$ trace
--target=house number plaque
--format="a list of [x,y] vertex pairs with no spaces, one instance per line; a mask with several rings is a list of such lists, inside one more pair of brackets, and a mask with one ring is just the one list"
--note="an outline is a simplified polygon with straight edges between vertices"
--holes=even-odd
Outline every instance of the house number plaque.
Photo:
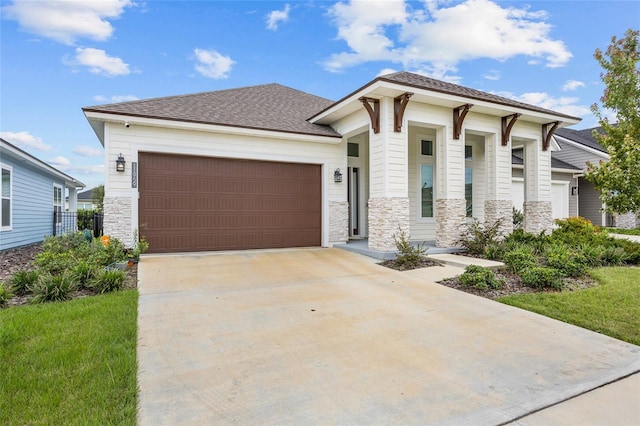
[[132,162],[132,180],[131,185],[132,183],[132,188],[137,188],[137,162]]

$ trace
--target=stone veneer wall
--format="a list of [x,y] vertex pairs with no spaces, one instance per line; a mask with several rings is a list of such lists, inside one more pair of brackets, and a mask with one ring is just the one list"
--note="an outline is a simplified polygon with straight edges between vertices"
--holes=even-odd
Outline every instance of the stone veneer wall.
[[552,203],[549,201],[524,201],[524,231],[529,233],[538,234],[544,231],[551,232],[553,224],[552,213]]
[[498,220],[502,219],[499,229],[502,239],[513,232],[513,204],[511,200],[486,200],[484,205],[485,211],[485,226],[491,226]]
[[348,241],[349,229],[349,203],[346,201],[342,202],[330,201],[329,204],[329,243],[340,243]]
[[385,198],[370,198],[368,204],[368,241],[369,249],[374,250],[387,252],[396,250],[393,236],[398,234],[399,230],[404,232],[408,237],[410,232],[409,225],[409,219],[410,207],[409,198],[401,197]]
[[133,247],[133,234],[134,228],[131,222],[131,197],[114,197],[104,196],[104,219],[103,223],[104,231],[104,235],[108,235],[119,240],[128,248]]
[[631,229],[636,228],[637,218],[634,213],[627,213],[625,214],[620,214],[616,215],[615,220],[615,226],[619,228],[627,229]]
[[436,247],[455,247],[464,233],[466,220],[466,199],[436,199]]

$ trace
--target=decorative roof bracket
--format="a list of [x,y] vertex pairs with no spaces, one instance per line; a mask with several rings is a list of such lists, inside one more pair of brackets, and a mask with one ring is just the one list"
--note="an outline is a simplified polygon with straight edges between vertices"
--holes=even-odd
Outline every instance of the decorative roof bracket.
[[402,125],[404,113],[410,97],[414,94],[410,92],[407,92],[395,98],[394,99],[394,132],[401,132]]
[[502,138],[501,142],[502,146],[507,146],[510,138],[510,134],[513,126],[518,119],[522,114],[517,113],[502,117]]
[[[547,151],[549,147],[551,138],[556,130],[562,122],[560,121],[556,121],[542,125],[542,147],[543,151]],[[552,125],[551,129],[547,128]]]
[[453,109],[453,117],[454,131],[453,135],[454,139],[460,139],[462,125],[466,116],[473,104],[466,104],[459,107]]
[[380,103],[379,99],[364,97],[358,98],[362,103],[368,113],[370,117],[372,129],[377,134],[380,130]]

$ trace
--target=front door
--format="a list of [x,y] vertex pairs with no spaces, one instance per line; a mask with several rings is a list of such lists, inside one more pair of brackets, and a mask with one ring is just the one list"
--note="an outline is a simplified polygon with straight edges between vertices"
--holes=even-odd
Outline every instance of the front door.
[[360,208],[359,204],[360,196],[360,169],[357,167],[348,167],[348,188],[349,210],[349,237],[360,237]]

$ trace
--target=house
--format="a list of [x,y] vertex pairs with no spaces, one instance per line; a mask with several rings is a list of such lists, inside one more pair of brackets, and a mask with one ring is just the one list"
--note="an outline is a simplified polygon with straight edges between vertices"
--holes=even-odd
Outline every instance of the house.
[[489,222],[503,218],[503,231],[512,230],[512,146],[522,148],[523,162],[525,230],[536,233],[552,228],[552,170],[550,146],[555,128],[578,123],[580,119],[496,95],[406,72],[380,76],[336,102],[277,84],[272,84],[82,108],[104,148],[107,168],[104,204],[104,230],[130,246],[137,229],[150,243],[150,252],[173,252],[332,245],[366,237],[370,251],[395,251],[394,237],[401,229],[414,240],[434,240],[437,247],[454,247],[470,217]]
[[[552,219],[563,219],[578,216],[578,180],[583,174],[583,169],[558,159],[556,155],[558,151],[559,147],[551,151],[551,185]],[[512,154],[512,193],[513,207],[522,212],[524,203],[524,181],[523,172],[524,166],[523,153],[523,149],[515,148]]]
[[[94,210],[98,207],[94,202],[94,190],[97,188],[93,188],[88,190],[77,193],[77,210]],[[68,210],[69,204],[69,199],[67,196],[66,204]]]
[[[552,154],[555,158],[574,165],[586,172],[588,162],[597,164],[601,161],[609,161],[609,156],[604,148],[593,137],[593,130],[601,130],[598,127],[580,130],[568,129],[560,129],[553,135],[560,149]],[[578,178],[578,215],[588,219],[596,225],[607,226],[615,226],[623,228],[634,228],[640,225],[637,216],[631,213],[622,215],[611,216],[604,212],[604,205],[601,199],[599,191],[583,176]]]
[[[2,206],[0,214],[0,250],[8,249],[42,241],[44,237],[62,229],[67,223],[63,222],[64,217],[62,213],[64,200],[67,193],[70,201],[69,211],[76,211],[76,198],[78,190],[84,188],[84,184],[27,153],[3,139],[0,139],[0,164],[2,176],[2,186],[1,197]],[[54,211],[56,215],[54,220]]]

